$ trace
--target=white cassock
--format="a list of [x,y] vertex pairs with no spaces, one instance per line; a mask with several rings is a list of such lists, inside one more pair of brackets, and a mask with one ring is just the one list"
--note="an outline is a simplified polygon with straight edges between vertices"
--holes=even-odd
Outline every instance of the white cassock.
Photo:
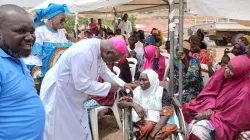
[[[44,136],[44,140],[92,140],[91,134],[88,121],[88,113],[85,104],[88,98],[88,95],[102,96],[106,96],[111,88],[111,84],[109,82],[115,82],[122,86],[126,84],[108,69],[101,57],[100,50],[100,40],[96,39],[90,39],[88,40],[83,40],[75,44],[71,47],[64,53],[56,64],[49,70],[44,78],[42,83],[40,95],[42,100],[45,107],[46,115],[46,122]],[[108,82],[101,83],[97,82],[98,76],[101,76],[104,80]]]

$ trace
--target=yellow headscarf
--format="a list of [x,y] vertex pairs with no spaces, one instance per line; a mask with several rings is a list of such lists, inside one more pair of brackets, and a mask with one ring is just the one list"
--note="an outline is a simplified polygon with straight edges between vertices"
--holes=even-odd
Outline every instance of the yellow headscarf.
[[162,30],[159,30],[159,34],[158,37],[162,40],[160,41],[164,41],[164,36]]
[[249,43],[246,47],[246,51],[247,53],[250,48],[250,36],[246,35],[242,36],[247,39]]

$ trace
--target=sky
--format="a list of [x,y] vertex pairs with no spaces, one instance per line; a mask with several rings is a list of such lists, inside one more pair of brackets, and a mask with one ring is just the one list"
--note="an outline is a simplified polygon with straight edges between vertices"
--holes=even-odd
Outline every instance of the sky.
[[45,0],[0,0],[0,5],[5,4],[13,4],[17,5],[21,7],[28,8],[26,7],[31,8],[32,8],[37,6]]

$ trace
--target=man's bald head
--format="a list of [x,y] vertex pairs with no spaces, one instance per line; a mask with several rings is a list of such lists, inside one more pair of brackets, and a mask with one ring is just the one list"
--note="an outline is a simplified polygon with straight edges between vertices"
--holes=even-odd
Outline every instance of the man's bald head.
[[7,22],[8,22],[9,15],[10,16],[14,14],[30,14],[22,8],[16,5],[11,4],[7,4],[5,5],[1,5],[0,8],[0,22],[1,20],[0,24],[0,28]]
[[31,15],[22,8],[18,6],[14,5],[2,5],[0,8],[0,47],[7,52],[12,56],[16,58],[20,57],[26,57],[30,55],[32,47],[34,43],[36,38],[35,35],[35,29],[33,20],[31,16]]

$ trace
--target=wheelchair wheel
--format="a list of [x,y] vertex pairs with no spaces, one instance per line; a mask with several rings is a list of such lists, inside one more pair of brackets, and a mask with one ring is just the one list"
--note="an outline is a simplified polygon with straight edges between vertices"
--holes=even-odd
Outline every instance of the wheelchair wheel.
[[184,140],[184,136],[185,137],[183,134],[179,133],[172,133],[174,134],[170,134],[166,140]]
[[184,119],[184,116],[183,116],[181,108],[177,107],[178,106],[175,106],[175,110],[179,120],[180,130],[181,128],[181,134],[184,135],[183,139],[186,135],[186,123]]

